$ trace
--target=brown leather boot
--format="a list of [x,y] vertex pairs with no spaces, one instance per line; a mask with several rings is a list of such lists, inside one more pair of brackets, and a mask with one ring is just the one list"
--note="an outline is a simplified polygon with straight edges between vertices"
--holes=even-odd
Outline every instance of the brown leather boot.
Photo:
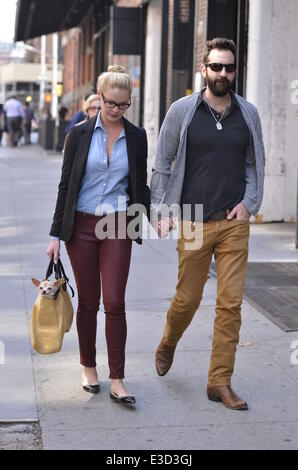
[[172,364],[175,350],[176,346],[170,346],[162,340],[161,341],[155,355],[156,360],[155,363],[157,372],[159,376],[164,376],[169,370]]
[[207,393],[209,400],[217,402],[222,402],[227,408],[235,410],[245,410],[248,408],[248,404],[242,400],[237,395],[233,390],[230,385],[213,385],[207,384]]

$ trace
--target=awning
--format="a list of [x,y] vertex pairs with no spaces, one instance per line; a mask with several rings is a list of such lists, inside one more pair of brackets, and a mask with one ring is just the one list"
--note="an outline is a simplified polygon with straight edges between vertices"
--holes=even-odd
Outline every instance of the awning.
[[88,11],[90,6],[100,2],[92,0],[18,0],[15,28],[15,41],[25,41],[32,38],[55,32],[66,30],[78,26]]

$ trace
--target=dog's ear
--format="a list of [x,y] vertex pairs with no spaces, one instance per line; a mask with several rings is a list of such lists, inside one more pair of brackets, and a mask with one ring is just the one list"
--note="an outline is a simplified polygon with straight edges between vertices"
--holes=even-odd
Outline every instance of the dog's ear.
[[41,282],[38,280],[34,278],[31,279],[33,284],[37,287],[39,287]]
[[65,283],[65,278],[61,278],[57,280],[56,280],[53,282],[54,286],[58,288],[59,287]]

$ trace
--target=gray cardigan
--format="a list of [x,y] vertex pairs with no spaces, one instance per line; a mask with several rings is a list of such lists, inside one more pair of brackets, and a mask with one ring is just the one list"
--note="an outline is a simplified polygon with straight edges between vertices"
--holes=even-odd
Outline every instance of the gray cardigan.
[[[158,207],[161,203],[169,206],[180,203],[185,170],[187,132],[188,127],[194,115],[196,109],[202,101],[204,89],[189,96],[180,99],[172,104],[167,113],[160,131],[151,182],[151,203]],[[264,176],[265,154],[260,117],[256,107],[237,94],[234,94],[239,104],[245,120],[250,130],[250,142],[246,156],[246,189],[243,200],[241,201],[252,215],[257,215],[259,209],[261,205],[263,196]]]

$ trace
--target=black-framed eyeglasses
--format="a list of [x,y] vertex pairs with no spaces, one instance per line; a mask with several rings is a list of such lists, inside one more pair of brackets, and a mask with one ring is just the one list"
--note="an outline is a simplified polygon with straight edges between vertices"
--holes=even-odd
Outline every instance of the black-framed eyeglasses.
[[231,73],[235,72],[236,68],[236,64],[234,63],[227,64],[217,63],[207,63],[206,62],[205,67],[210,67],[210,69],[214,72],[221,72],[224,67],[227,73]]
[[129,103],[125,102],[121,103],[117,103],[113,101],[109,100],[107,100],[102,92],[101,91],[101,95],[105,104],[107,108],[112,109],[116,107],[117,107],[121,110],[126,110],[130,107],[131,103],[131,96],[129,99]]

